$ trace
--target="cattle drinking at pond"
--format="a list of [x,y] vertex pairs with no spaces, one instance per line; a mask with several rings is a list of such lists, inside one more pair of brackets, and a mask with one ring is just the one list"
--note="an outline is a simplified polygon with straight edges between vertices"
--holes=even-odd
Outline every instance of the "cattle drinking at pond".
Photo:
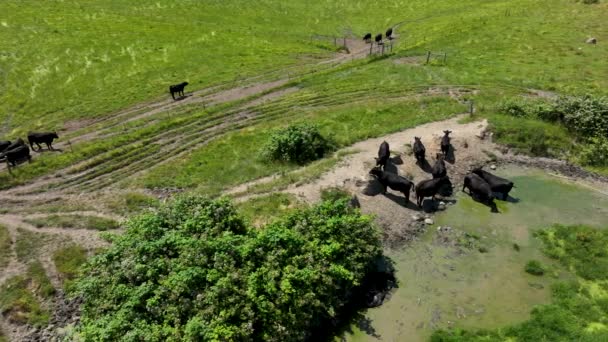
[[384,169],[385,169],[390,156],[390,152],[389,145],[386,141],[383,141],[380,146],[378,152],[378,156],[376,159],[376,166],[381,166],[383,170]]
[[465,192],[465,188],[469,189],[469,194],[477,197],[481,201],[490,205],[493,205],[494,196],[490,186],[484,179],[473,173],[471,173],[466,175],[464,179],[462,191]]
[[508,180],[494,175],[486,171],[480,167],[472,170],[472,173],[477,175],[487,182],[491,188],[492,192],[500,193],[503,200],[507,199],[509,193],[514,186],[514,183]]
[[430,179],[421,181],[415,186],[415,190],[417,202],[418,207],[422,207],[422,204],[425,197],[432,197],[432,200],[435,201],[435,197],[439,192],[441,188],[445,185],[450,185],[449,177],[445,176],[441,178]]
[[171,85],[169,88],[173,100],[176,100],[175,95],[183,97],[184,96],[184,88],[190,83],[186,82],[183,82],[175,85]]
[[406,178],[390,172],[383,171],[378,167],[374,167],[369,173],[375,177],[379,181],[383,188],[383,193],[387,193],[387,187],[393,190],[398,191],[404,194],[407,204],[409,201],[410,191],[414,185],[411,181]]
[[441,140],[441,152],[445,155],[443,156],[447,156],[448,153],[451,145],[450,143],[450,139],[449,134],[453,132],[449,130],[444,130],[444,135]]
[[58,135],[54,132],[28,132],[28,141],[32,150],[35,150],[33,144],[36,144],[38,147],[38,151],[42,150],[40,143],[45,143],[49,151],[53,151],[52,143],[54,139],[59,139]]

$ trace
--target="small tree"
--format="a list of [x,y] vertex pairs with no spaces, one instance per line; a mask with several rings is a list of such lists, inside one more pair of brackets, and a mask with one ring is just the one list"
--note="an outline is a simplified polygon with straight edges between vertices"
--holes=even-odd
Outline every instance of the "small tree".
[[284,129],[276,131],[271,135],[270,139],[263,149],[262,154],[265,159],[276,161],[290,162],[302,164],[322,158],[331,148],[329,140],[322,136],[316,126],[311,124],[302,123],[291,125]]

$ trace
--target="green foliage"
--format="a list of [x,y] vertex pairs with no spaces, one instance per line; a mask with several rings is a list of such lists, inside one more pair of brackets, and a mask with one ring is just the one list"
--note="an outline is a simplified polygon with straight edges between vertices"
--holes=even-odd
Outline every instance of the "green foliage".
[[71,290],[73,282],[79,272],[80,266],[86,262],[87,256],[87,252],[85,248],[77,245],[72,245],[56,250],[53,254],[53,261],[58,272],[62,275],[64,288]]
[[85,300],[81,328],[84,339],[134,340],[303,340],[313,328],[326,324],[327,319],[335,317],[350,299],[349,295],[362,279],[371,260],[382,252],[378,235],[369,218],[349,209],[345,201],[326,202],[312,208],[300,210],[261,229],[248,229],[227,200],[210,200],[193,197],[183,197],[153,213],[146,213],[130,221],[124,235],[116,237],[112,246],[92,259],[85,267],[86,275],[78,285]]
[[546,100],[535,99],[535,100],[518,97],[505,99],[497,106],[500,113],[516,117],[536,118],[541,120],[550,121],[557,121],[560,119],[559,112],[555,109],[553,104]]
[[604,166],[608,166],[608,138],[604,137],[594,137],[589,139],[585,145],[581,147],[581,150],[578,155],[579,161],[582,165],[591,166],[596,166],[600,167]]
[[[434,332],[431,340],[439,342],[476,341],[502,341],[507,340],[526,341],[605,341],[608,337],[608,256],[608,230],[582,226],[568,226],[556,225],[550,228],[539,231],[537,235],[543,242],[546,255],[559,260],[565,267],[574,271],[577,277],[574,281],[557,283],[552,286],[552,303],[536,307],[532,310],[530,319],[520,324],[492,331],[484,330],[475,331],[462,329],[440,330]],[[539,263],[532,268],[538,269]]]
[[7,266],[10,260],[12,253],[12,242],[11,237],[8,230],[4,225],[0,225],[0,270]]
[[525,266],[525,271],[530,274],[534,275],[539,276],[543,275],[545,273],[545,269],[541,263],[539,261],[535,260],[530,260]]
[[520,152],[536,156],[547,156],[558,157],[572,148],[572,142],[567,130],[560,125],[526,118],[519,118],[502,115],[490,116],[489,122],[498,142],[514,148]]
[[37,261],[30,264],[25,275],[21,275],[10,278],[0,287],[0,311],[9,321],[21,324],[30,324],[36,326],[44,326],[49,322],[50,315],[47,309],[42,306],[40,299],[48,298],[54,294],[55,290],[52,286],[41,264]]
[[563,114],[563,121],[567,127],[585,137],[608,137],[608,98],[604,97],[596,97],[587,95],[580,97],[563,97],[559,99],[556,104],[556,109]]
[[93,229],[101,231],[115,229],[119,228],[119,224],[115,220],[102,217],[79,215],[50,215],[45,217],[28,219],[25,221],[39,228],[44,227],[78,228],[79,229]]
[[303,164],[322,158],[331,148],[331,144],[326,138],[321,135],[317,126],[305,123],[301,123],[288,126],[287,128],[275,131],[270,137],[270,139],[262,150],[262,156],[267,160],[287,162]]
[[336,187],[328,187],[330,188],[325,188],[321,190],[321,200],[324,201],[338,201],[344,199],[349,199],[352,197],[350,193],[349,192],[342,188]]
[[138,192],[128,192],[120,195],[115,195],[107,201],[106,205],[113,212],[123,214],[134,214],[147,209],[159,207],[159,201],[154,197]]
[[568,226],[556,225],[552,229],[540,231],[538,235],[545,245],[545,252],[550,256],[558,260],[567,267],[575,270],[578,276],[588,280],[608,280],[608,231],[593,228],[585,226]]

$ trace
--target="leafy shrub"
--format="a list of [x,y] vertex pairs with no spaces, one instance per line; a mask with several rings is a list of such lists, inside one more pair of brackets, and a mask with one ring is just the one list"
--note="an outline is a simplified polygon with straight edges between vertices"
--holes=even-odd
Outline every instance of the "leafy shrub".
[[497,141],[512,147],[521,152],[535,156],[542,156],[559,157],[561,153],[568,150],[572,146],[570,137],[566,129],[559,125],[526,118],[516,118],[502,115],[498,115],[490,118],[491,129],[495,132],[495,137]]
[[544,268],[540,262],[536,260],[532,260],[527,263],[525,267],[525,271],[530,274],[540,276],[544,274],[545,273],[545,269]]
[[563,114],[563,119],[566,126],[570,129],[586,137],[608,137],[608,99],[604,97],[595,97],[589,95],[580,97],[563,97],[558,100],[556,104],[556,110]]
[[227,199],[209,200],[196,197],[184,197],[160,208],[158,212],[146,213],[129,221],[125,234],[117,237],[111,247],[91,259],[85,267],[86,276],[77,284],[84,299],[81,332],[84,340],[147,340],[151,341],[212,340],[266,340],[270,341],[305,340],[313,329],[321,327],[337,315],[351,299],[351,295],[362,280],[374,258],[381,254],[379,237],[369,218],[348,207],[346,201],[326,202],[311,208],[301,210],[276,221],[262,229],[248,229]]
[[595,137],[590,139],[589,139],[587,144],[583,147],[579,154],[579,160],[582,165],[593,166],[608,166],[608,138],[601,137]]
[[515,117],[537,118],[538,119],[551,122],[560,120],[560,114],[556,109],[554,104],[545,100],[536,100],[520,98],[512,98],[505,100],[499,104],[498,109],[500,113]]
[[303,123],[289,126],[287,128],[274,132],[271,136],[269,141],[264,147],[262,151],[262,156],[266,159],[275,161],[294,162],[292,163],[303,164],[321,158],[331,149],[331,145],[329,141],[321,135],[317,127],[310,124]]

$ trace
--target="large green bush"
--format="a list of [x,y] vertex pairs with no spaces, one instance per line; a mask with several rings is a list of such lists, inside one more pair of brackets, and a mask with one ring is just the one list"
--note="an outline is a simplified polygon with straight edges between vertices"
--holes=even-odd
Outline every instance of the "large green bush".
[[146,213],[130,221],[124,235],[117,237],[110,248],[93,258],[85,267],[86,276],[79,282],[79,289],[85,300],[80,330],[84,340],[210,341],[249,340],[287,341],[303,339],[338,315],[364,277],[374,258],[381,254],[379,237],[369,218],[348,207],[346,200],[323,203],[315,207],[298,211],[261,229],[248,229],[227,200],[212,200],[188,197],[161,208],[158,213]]
[[566,126],[570,129],[586,137],[608,137],[608,99],[604,97],[582,96],[584,97],[563,97],[558,100],[556,104],[556,110],[563,114],[563,119]]
[[608,138],[595,137],[588,140],[588,143],[584,146],[579,154],[579,160],[581,164],[589,166],[608,166]]
[[311,124],[302,123],[291,125],[284,129],[274,132],[265,146],[262,151],[262,155],[267,159],[275,161],[291,162],[299,164],[303,164],[323,157],[331,148],[329,140],[323,137],[316,126]]

